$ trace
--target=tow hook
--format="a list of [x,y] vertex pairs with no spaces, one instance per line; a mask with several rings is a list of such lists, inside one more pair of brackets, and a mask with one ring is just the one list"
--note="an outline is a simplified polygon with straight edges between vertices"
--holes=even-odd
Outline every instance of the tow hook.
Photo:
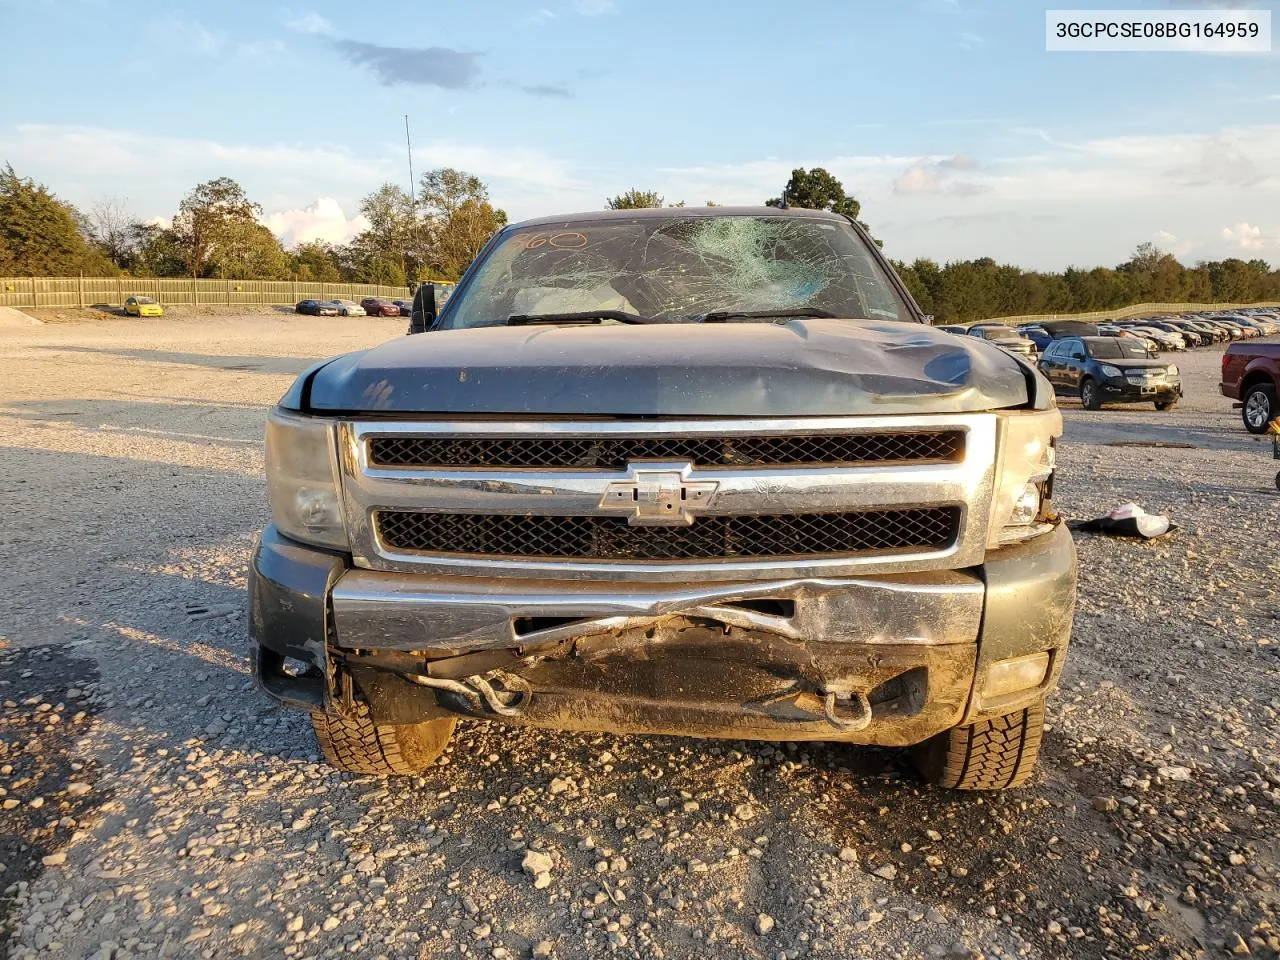
[[[483,712],[485,706],[499,716],[518,717],[523,713],[532,695],[531,687],[522,677],[499,670],[493,670],[483,674],[479,674],[456,680],[424,676],[419,674],[405,674],[405,678],[418,685],[447,691],[463,697],[479,711]],[[501,684],[501,689],[494,687],[492,680]]]
[[823,696],[823,713],[826,720],[837,729],[846,732],[856,732],[868,728],[872,721],[872,709],[866,694],[842,684],[827,684],[819,691]]

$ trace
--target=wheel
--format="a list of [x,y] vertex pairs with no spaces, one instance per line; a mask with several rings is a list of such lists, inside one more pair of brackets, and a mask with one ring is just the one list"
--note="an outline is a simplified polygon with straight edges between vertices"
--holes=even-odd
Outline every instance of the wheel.
[[1102,405],[1101,399],[1095,381],[1091,379],[1087,379],[1082,382],[1080,389],[1080,399],[1085,409],[1095,411],[1101,409]]
[[944,732],[915,748],[913,758],[917,768],[925,779],[937,785],[960,790],[1000,790],[1023,785],[1035,771],[1043,731],[1044,708],[1041,702],[1026,709]]
[[1156,401],[1154,405],[1156,410],[1162,412],[1172,410],[1176,406],[1177,400],[1171,400],[1169,401]]
[[1245,391],[1242,408],[1242,416],[1245,427],[1251,434],[1265,434],[1269,424],[1278,415],[1276,389],[1270,384],[1254,384]]
[[1280,490],[1280,472],[1278,472],[1275,479],[1275,483],[1277,490]]
[[444,751],[452,735],[456,722],[452,716],[407,725],[376,724],[369,717],[367,705],[358,702],[356,717],[349,718],[317,712],[311,714],[312,725],[323,754],[331,765],[344,772],[386,776],[415,774],[430,766]]

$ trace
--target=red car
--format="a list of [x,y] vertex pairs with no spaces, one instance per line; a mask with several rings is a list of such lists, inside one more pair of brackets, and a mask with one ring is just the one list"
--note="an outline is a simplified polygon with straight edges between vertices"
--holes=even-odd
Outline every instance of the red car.
[[1270,423],[1280,417],[1280,406],[1277,401],[1280,391],[1280,342],[1256,343],[1237,342],[1228,348],[1222,359],[1222,378],[1220,389],[1224,396],[1238,401],[1245,427],[1251,434],[1266,434]]
[[401,315],[400,308],[393,302],[379,298],[371,297],[362,300],[360,304],[369,316],[382,316],[393,317]]

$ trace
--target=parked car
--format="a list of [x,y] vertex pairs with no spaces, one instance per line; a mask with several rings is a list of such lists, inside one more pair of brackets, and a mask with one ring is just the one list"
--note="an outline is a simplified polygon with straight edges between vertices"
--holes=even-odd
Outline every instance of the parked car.
[[1163,327],[1170,327],[1183,334],[1191,347],[1211,345],[1215,339],[1212,332],[1197,328],[1195,324],[1180,318],[1167,318],[1160,321],[1157,325]]
[[1160,351],[1178,351],[1186,349],[1186,340],[1181,334],[1158,328],[1154,326],[1140,325],[1130,325],[1125,328],[1140,334],[1156,342]]
[[1225,329],[1204,321],[1200,317],[1188,318],[1184,317],[1184,321],[1194,329],[1208,335],[1207,345],[1227,342],[1231,339],[1229,332]]
[[1135,329],[1105,324],[1101,324],[1098,329],[1101,336],[1129,338],[1140,342],[1148,353],[1153,354],[1159,352],[1159,344],[1153,339],[1139,333]]
[[1247,315],[1247,319],[1261,330],[1262,336],[1273,336],[1280,333],[1280,314],[1263,311],[1254,311]]
[[338,308],[333,302],[314,299],[304,299],[296,304],[295,309],[296,313],[318,316],[338,316],[339,312]]
[[1020,335],[1012,328],[1004,325],[992,323],[980,323],[971,325],[968,329],[968,335],[981,338],[1011,353],[1024,357],[1034,363],[1038,354],[1035,344],[1030,340]]
[[1280,408],[1276,399],[1280,394],[1280,342],[1232,344],[1223,355],[1220,390],[1223,396],[1239,401],[1244,426],[1251,434],[1265,434],[1271,422],[1280,417]]
[[[616,211],[504,226],[445,302],[428,283],[415,291],[415,334],[310,367],[268,415],[265,461],[272,522],[257,539],[249,581],[252,668],[263,690],[283,705],[308,711],[322,754],[340,770],[414,776],[443,755],[459,716],[549,729],[909,746],[923,777],[951,788],[996,790],[1025,783],[1035,767],[1048,696],[1065,661],[1075,598],[1076,562],[1070,534],[1049,502],[1062,419],[1047,383],[1005,352],[930,328],[876,244],[850,218],[816,210],[716,207]],[[779,284],[800,269],[824,282]]]
[[411,316],[414,301],[405,299],[396,299],[391,302],[399,309],[400,315],[406,317]]
[[401,310],[394,302],[380,298],[372,297],[361,300],[361,305],[369,316],[401,316]]
[[1154,402],[1157,410],[1170,410],[1182,396],[1179,369],[1162,360],[1151,358],[1141,344],[1126,338],[1102,337],[1069,337],[1053,342],[1041,357],[1040,369],[1058,394],[1077,395],[1087,410],[1098,410],[1106,403]]
[[1223,318],[1212,317],[1210,318],[1201,318],[1200,322],[1224,331],[1230,340],[1239,340],[1245,338],[1241,325],[1237,323]]
[[125,300],[124,308],[127,315],[142,317],[158,317],[163,316],[163,308],[157,301],[149,297],[131,296]]
[[339,316],[366,316],[366,311],[362,305],[353,302],[340,299],[336,299],[328,301],[337,307]]
[[948,324],[950,325],[939,325],[933,328],[954,335],[963,336],[968,334],[968,327],[961,325]]
[[1034,345],[1038,352],[1042,352],[1054,338],[1049,332],[1039,325],[1025,325],[1017,328],[1018,334],[1024,338],[1030,340]]
[[1270,322],[1265,316],[1259,315],[1244,315],[1234,318],[1256,331],[1258,336],[1271,336],[1280,331],[1280,326],[1277,326],[1274,322]]

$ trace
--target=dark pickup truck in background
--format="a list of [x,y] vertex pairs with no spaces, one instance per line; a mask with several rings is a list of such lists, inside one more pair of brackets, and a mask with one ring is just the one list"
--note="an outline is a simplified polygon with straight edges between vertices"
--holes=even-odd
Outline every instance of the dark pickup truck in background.
[[1280,391],[1280,342],[1237,342],[1228,348],[1222,359],[1222,379],[1220,387],[1223,396],[1239,401],[1244,424],[1249,433],[1266,434],[1269,424],[1280,416],[1280,405],[1276,402]]

